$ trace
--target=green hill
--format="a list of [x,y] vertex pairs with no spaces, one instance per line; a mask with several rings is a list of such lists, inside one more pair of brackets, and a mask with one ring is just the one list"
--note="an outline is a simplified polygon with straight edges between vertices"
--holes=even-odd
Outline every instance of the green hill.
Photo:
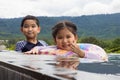
[[[108,39],[118,38],[120,35],[120,13],[115,13],[117,14],[106,14],[96,15],[86,16],[70,17],[63,16],[59,17],[50,17],[42,16],[38,16],[38,18],[40,21],[40,25],[42,29],[41,33],[40,33],[39,37],[44,38],[46,39],[51,38],[51,29],[58,21],[65,20],[69,20],[75,23],[78,27],[78,33],[79,37],[85,37],[92,36],[97,38]],[[4,39],[17,38],[23,38],[23,36],[20,31],[20,26],[22,18],[15,18],[7,19],[1,18],[0,21],[0,39]]]

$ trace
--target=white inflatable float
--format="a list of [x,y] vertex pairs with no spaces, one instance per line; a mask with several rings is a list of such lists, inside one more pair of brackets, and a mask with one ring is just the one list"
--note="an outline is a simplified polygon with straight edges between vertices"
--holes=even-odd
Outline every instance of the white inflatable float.
[[[85,53],[85,57],[83,57],[87,59],[91,59],[98,60],[107,61],[108,59],[107,55],[103,48],[101,48],[101,47],[94,44],[85,43],[82,43],[78,44],[81,50],[83,50]],[[63,50],[59,49],[55,46],[48,46],[46,47],[38,47],[39,49],[39,54],[44,54],[48,55],[46,54],[50,55],[54,55],[67,57],[71,57],[75,55],[76,54],[70,51]]]

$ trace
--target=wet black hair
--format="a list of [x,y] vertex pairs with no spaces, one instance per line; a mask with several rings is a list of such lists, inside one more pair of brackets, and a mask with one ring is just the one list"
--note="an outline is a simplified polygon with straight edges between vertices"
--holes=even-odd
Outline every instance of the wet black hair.
[[38,21],[37,17],[30,15],[28,15],[24,17],[21,23],[21,27],[23,27],[25,20],[35,20],[37,25],[40,26],[39,23],[39,19]]
[[52,29],[52,35],[54,39],[55,39],[58,32],[63,29],[66,28],[72,33],[76,36],[77,34],[77,26],[73,23],[69,21],[60,21],[62,22],[58,22]]

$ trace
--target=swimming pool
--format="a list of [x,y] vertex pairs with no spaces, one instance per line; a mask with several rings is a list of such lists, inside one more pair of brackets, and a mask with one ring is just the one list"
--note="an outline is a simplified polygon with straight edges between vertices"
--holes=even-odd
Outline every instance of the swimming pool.
[[[97,79],[96,80],[119,80],[120,79],[120,54],[108,54],[108,58],[109,59],[108,62],[88,62],[88,63],[87,62],[85,63],[84,62],[79,64],[78,69],[79,71],[85,71],[85,72],[92,73],[95,75],[93,76],[94,78],[91,78],[91,76],[87,75],[87,77],[89,77],[91,80],[95,80],[95,77],[94,76],[98,75],[101,76],[99,79],[96,77]],[[87,80],[86,78],[85,80]],[[83,78],[85,78],[83,77]]]
[[[109,59],[108,62],[103,62],[94,60],[84,59],[80,59],[80,63],[77,70],[73,70],[60,67],[56,66],[57,62],[54,60],[56,59],[55,56],[41,55],[26,55],[20,54],[16,52],[12,51],[3,51],[5,52],[0,52],[0,80],[5,79],[11,78],[8,80],[14,80],[18,79],[25,78],[25,80],[38,80],[40,79],[45,80],[43,79],[51,80],[55,80],[59,79],[66,80],[119,80],[120,78],[120,54],[108,54]],[[23,75],[27,75],[27,77],[25,76]],[[70,62],[69,60],[68,62]],[[6,74],[3,74],[4,73]]]

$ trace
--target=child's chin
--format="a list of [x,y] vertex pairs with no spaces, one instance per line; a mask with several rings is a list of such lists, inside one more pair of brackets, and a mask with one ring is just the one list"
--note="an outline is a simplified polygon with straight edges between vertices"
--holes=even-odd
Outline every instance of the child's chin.
[[68,47],[57,47],[60,49],[64,50],[68,50]]
[[65,50],[69,50],[68,49],[67,47],[65,47],[61,49]]

